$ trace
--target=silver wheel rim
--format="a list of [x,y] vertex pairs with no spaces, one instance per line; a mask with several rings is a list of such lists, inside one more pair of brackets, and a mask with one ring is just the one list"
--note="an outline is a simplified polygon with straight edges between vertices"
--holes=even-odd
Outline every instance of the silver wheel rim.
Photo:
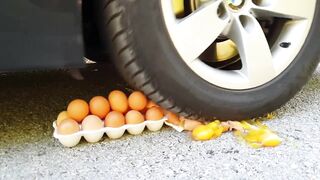
[[[313,21],[316,5],[316,0],[246,0],[210,0],[199,9],[183,19],[177,19],[174,13],[172,2],[173,0],[161,0],[161,4],[163,16],[170,37],[178,53],[191,70],[205,80],[212,84],[223,88],[240,90],[254,88],[267,83],[275,78],[283,72],[292,62],[298,54],[303,46],[310,30]],[[214,68],[207,65],[198,58],[216,39],[219,35],[224,35],[236,43],[243,66],[240,70],[227,71]],[[277,17],[290,19],[285,24],[273,47],[269,47],[267,40],[261,26],[256,18],[261,17]],[[234,5],[240,9],[231,8],[230,3]],[[288,47],[281,46],[284,42]],[[220,12],[222,7],[223,13]]]

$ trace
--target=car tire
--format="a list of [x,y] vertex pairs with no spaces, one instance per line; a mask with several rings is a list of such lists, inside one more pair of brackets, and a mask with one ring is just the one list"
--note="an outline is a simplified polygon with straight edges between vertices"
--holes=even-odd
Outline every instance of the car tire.
[[98,13],[101,18],[100,31],[104,38],[104,42],[111,43],[114,63],[124,78],[135,88],[141,90],[151,99],[163,107],[186,117],[193,118],[204,118],[208,120],[214,119],[227,120],[239,120],[258,117],[262,116],[279,108],[294,96],[305,84],[313,73],[319,62],[320,39],[318,37],[320,33],[320,1],[316,1],[314,17],[309,31],[301,48],[290,64],[278,75],[271,80],[258,86],[249,88],[242,89],[224,88],[207,81],[194,72],[182,59],[170,37],[163,15],[163,11],[159,0],[102,0],[99,5],[99,9]]

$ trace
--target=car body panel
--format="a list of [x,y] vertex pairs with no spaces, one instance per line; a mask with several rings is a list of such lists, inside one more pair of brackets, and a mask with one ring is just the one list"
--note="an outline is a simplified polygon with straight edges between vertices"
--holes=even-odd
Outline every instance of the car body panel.
[[26,0],[22,1],[18,0],[1,0],[0,5],[0,71],[4,71],[28,69],[43,69],[50,68],[73,67],[80,67],[84,65],[82,58],[84,51],[81,20],[81,0]]

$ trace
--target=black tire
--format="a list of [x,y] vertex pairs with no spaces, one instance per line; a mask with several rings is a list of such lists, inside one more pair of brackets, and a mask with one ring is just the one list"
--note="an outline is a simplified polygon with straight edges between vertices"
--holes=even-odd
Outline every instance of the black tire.
[[141,90],[150,98],[165,108],[187,117],[203,117],[207,119],[217,118],[223,120],[238,120],[262,116],[277,109],[285,103],[297,93],[309,79],[319,62],[320,39],[316,37],[320,34],[320,1],[317,1],[316,13],[312,27],[304,45],[297,57],[285,71],[272,81],[259,87],[248,90],[230,90],[217,87],[205,81],[192,72],[181,59],[170,40],[163,20],[159,0],[139,0],[135,1],[125,0],[103,0],[103,4],[99,5],[102,21],[101,33],[108,37],[112,44],[114,55],[114,61],[117,67],[125,79],[134,87]]

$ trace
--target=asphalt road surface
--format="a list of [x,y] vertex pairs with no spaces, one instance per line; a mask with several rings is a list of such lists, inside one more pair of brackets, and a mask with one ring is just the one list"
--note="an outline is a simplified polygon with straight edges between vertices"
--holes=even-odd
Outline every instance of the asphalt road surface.
[[282,145],[276,148],[252,149],[245,145],[238,142],[230,132],[218,139],[205,142],[192,141],[188,133],[179,133],[167,127],[158,132],[146,132],[138,136],[126,135],[118,140],[109,140],[105,136],[101,142],[94,144],[90,144],[82,140],[80,144],[73,148],[65,148],[56,140],[52,136],[52,122],[58,113],[66,108],[66,104],[72,99],[80,97],[88,100],[95,95],[106,95],[111,89],[124,89],[128,86],[121,80],[112,66],[108,66],[102,69],[90,68],[84,70],[85,81],[77,81],[70,78],[65,71],[6,74],[1,74],[0,81],[0,179],[56,179],[60,178],[73,179],[209,179],[320,179],[320,68],[318,68],[312,79],[296,97],[278,111],[274,120],[266,122],[269,127],[276,131],[283,140]]

